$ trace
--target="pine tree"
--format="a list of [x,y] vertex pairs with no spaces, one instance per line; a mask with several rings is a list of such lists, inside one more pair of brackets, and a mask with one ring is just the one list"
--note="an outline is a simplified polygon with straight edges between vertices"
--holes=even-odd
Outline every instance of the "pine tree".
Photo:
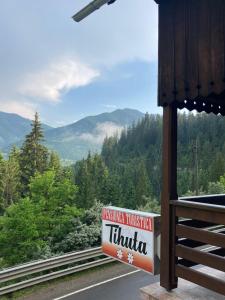
[[79,163],[78,170],[77,169],[75,183],[79,186],[79,190],[77,203],[78,207],[87,208],[91,207],[92,204],[94,199],[94,195],[92,187],[92,184],[89,171],[87,165],[87,161],[84,160]]
[[0,215],[4,213],[4,206],[3,191],[4,190],[3,185],[4,172],[4,168],[5,162],[1,153],[0,154]]
[[79,162],[75,165],[75,182],[79,187],[78,199],[78,203],[79,207],[89,208],[94,204],[94,198],[104,203],[107,202],[107,192],[109,182],[108,181],[108,169],[105,164],[101,156],[97,154],[92,156],[89,152],[87,159]]
[[28,191],[28,187],[30,180],[37,172],[42,173],[47,169],[48,165],[48,151],[46,147],[42,145],[43,139],[44,141],[44,136],[39,119],[38,113],[36,113],[34,121],[32,123],[32,129],[30,133],[26,136],[25,140],[21,149],[20,160],[21,177],[22,189],[22,195],[26,195]]
[[59,173],[61,169],[60,159],[58,155],[55,151],[53,151],[50,153],[49,162],[49,169],[54,170],[57,176],[58,174],[59,176]]
[[19,155],[19,150],[15,147],[13,147],[9,155],[9,158],[1,164],[1,196],[3,204],[4,209],[11,205],[12,204],[18,201],[19,197],[20,187],[20,176]]
[[143,161],[140,161],[137,166],[135,179],[136,197],[136,207],[147,204],[146,203],[146,198],[143,197],[151,195],[151,187],[149,179],[147,173],[145,165]]

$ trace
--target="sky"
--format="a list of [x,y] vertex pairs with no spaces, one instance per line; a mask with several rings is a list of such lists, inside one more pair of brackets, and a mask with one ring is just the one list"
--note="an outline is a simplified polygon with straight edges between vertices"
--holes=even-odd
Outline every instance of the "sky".
[[106,5],[94,13],[82,22],[76,24],[71,17],[77,11],[90,2],[90,0],[41,0],[37,1],[23,0],[1,0],[0,37],[1,42],[0,53],[0,111],[16,113],[27,118],[33,118],[34,112],[38,111],[43,122],[55,127],[62,126],[76,121],[86,116],[112,111],[121,108],[134,108],[143,112],[156,113],[161,111],[157,106],[157,29],[158,25],[157,4],[152,0],[118,0],[111,6]]

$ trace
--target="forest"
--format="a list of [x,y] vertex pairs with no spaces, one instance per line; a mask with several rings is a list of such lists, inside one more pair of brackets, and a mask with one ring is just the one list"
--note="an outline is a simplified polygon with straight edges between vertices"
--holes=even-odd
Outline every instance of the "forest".
[[[63,166],[57,153],[49,151],[43,144],[44,134],[37,113],[31,125],[31,131],[26,137],[20,149],[13,147],[7,158],[0,157],[0,269],[33,260],[46,258],[68,252],[95,246],[100,244],[101,228],[101,210],[104,205],[111,204],[117,206],[154,212],[160,212],[161,172],[162,129],[162,116],[147,114],[135,124],[123,130],[120,136],[106,137],[100,154],[90,152],[86,158],[68,167]],[[224,118],[212,115],[183,113],[179,115],[178,146],[178,188],[179,196],[190,195],[225,193],[225,122]]]

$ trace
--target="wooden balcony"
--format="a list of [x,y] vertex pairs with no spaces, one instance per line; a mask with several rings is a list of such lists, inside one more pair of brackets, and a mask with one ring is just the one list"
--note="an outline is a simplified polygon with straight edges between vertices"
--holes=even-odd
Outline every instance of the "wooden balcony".
[[171,212],[175,219],[173,223],[172,234],[171,240],[175,240],[175,244],[171,244],[171,252],[174,257],[172,260],[175,266],[171,266],[172,277],[177,278],[182,278],[225,295],[225,281],[209,274],[210,273],[203,273],[198,266],[206,266],[220,271],[225,272],[225,195],[212,195],[210,196],[206,196],[182,198],[170,202]]
[[155,0],[159,5],[159,61],[158,84],[158,104],[163,107],[163,157],[162,161],[163,173],[161,201],[161,260],[160,283],[167,291],[177,288],[178,277],[184,278],[225,295],[225,282],[205,272],[201,273],[197,266],[202,265],[222,271],[224,276],[225,268],[224,252],[225,244],[224,234],[225,216],[225,195],[186,198],[178,199],[177,192],[177,109],[185,108],[189,110],[225,115],[225,33],[224,29],[225,9],[225,0],[211,1],[205,0],[201,1],[175,0],[170,1],[160,0]]

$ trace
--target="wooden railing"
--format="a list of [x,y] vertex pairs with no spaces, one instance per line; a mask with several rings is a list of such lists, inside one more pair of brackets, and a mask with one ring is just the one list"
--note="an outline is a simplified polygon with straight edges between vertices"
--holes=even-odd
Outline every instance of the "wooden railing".
[[225,195],[214,195],[212,196],[182,198],[174,201],[170,201],[171,209],[176,220],[173,230],[175,245],[172,245],[172,253],[174,257],[175,266],[172,266],[172,272],[175,277],[182,278],[225,295],[225,281],[218,277],[202,272],[200,268],[192,268],[199,265],[204,266],[225,272]]

